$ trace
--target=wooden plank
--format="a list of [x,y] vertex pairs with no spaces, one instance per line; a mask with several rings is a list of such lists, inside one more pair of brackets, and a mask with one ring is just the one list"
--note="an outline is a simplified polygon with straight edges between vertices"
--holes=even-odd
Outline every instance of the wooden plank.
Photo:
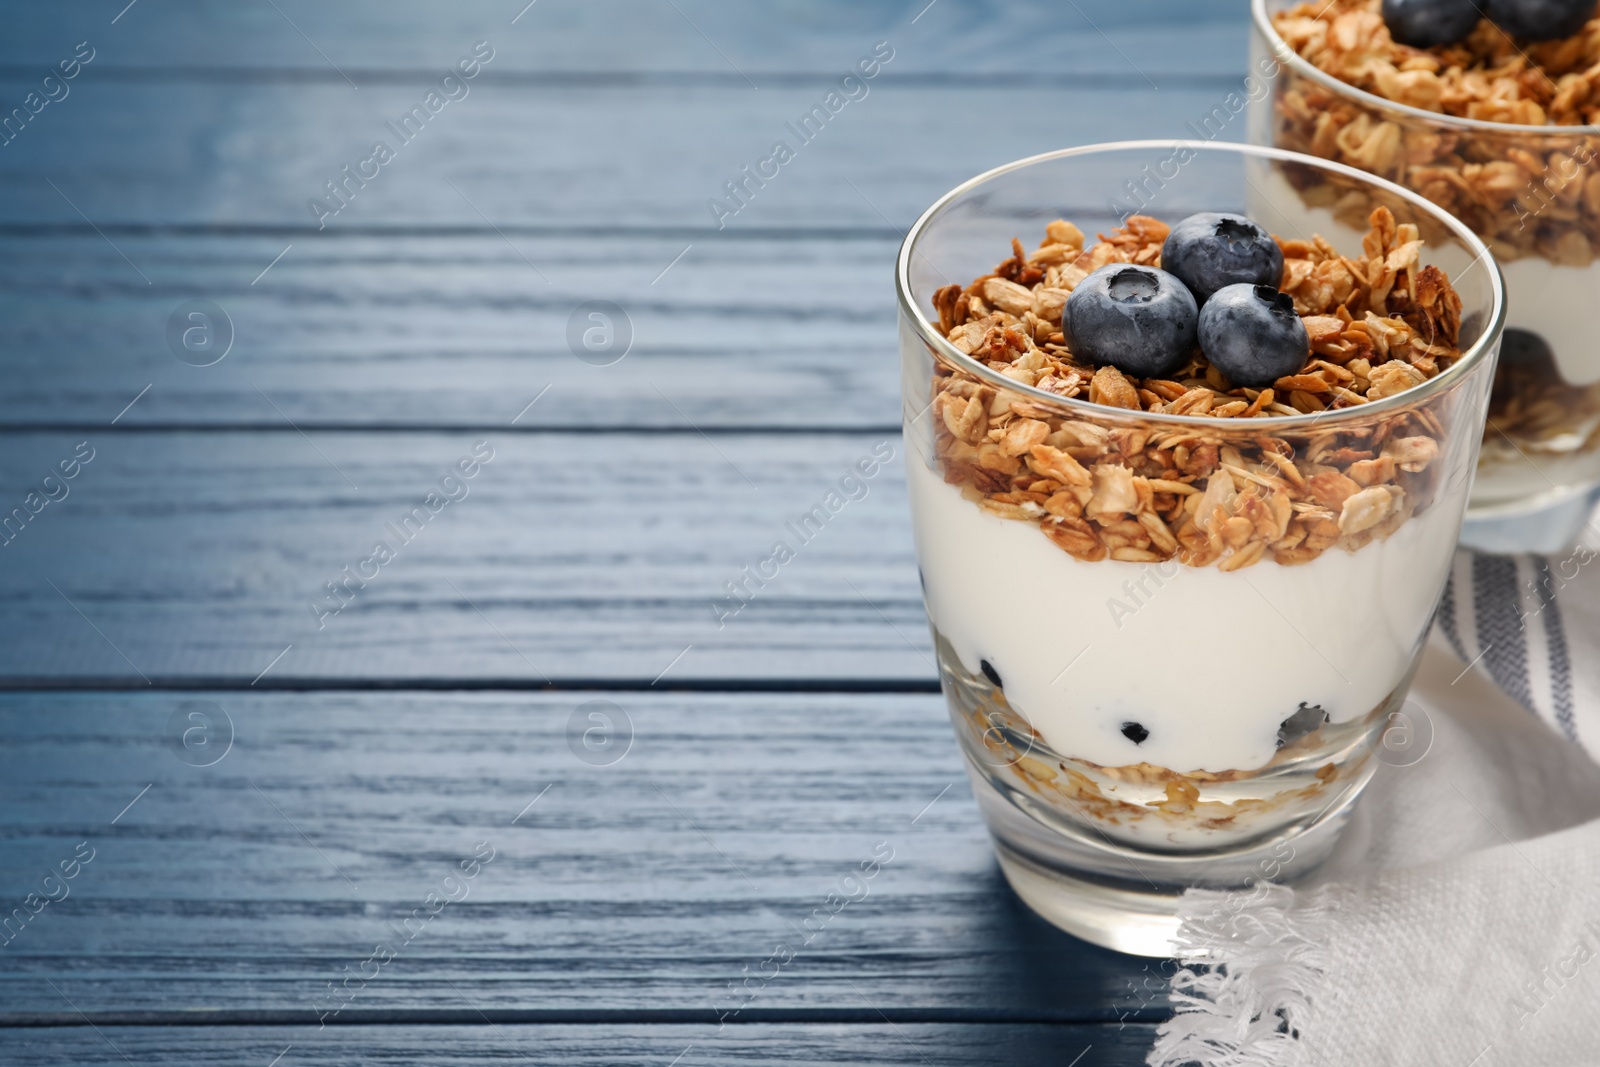
[[1143,1063],[1154,1036],[1154,1025],[1090,1026],[880,1024],[857,1025],[751,1025],[716,1031],[713,1027],[624,1025],[586,1026],[426,1026],[345,1027],[323,1031],[299,1027],[215,1027],[139,1028],[115,1027],[0,1031],[0,1049],[15,1067],[53,1067],[66,1062],[88,1067],[125,1067],[125,1063],[204,1063],[224,1067],[262,1067],[287,1050],[282,1062],[300,1067],[357,1063],[425,1063],[449,1067],[504,1061],[573,1064],[703,1067],[707,1063],[945,1065],[1001,1067],[1073,1062],[1075,1067],[1134,1067]]
[[[52,679],[216,679],[243,685],[271,667],[264,684],[302,680],[395,679],[616,680],[645,684],[669,670],[672,684],[701,679],[874,679],[931,683],[934,673],[912,555],[899,438],[893,435],[507,434],[232,433],[117,433],[109,428],[80,434],[10,434],[0,459],[0,515],[24,504],[46,474],[86,441],[94,459],[1,550],[0,605],[11,625],[0,651],[0,678],[14,685]],[[425,502],[479,438],[495,449],[493,462],[449,491],[466,498],[442,506],[407,543],[388,529]],[[875,454],[893,456],[833,516],[802,541],[790,527]],[[770,555],[781,539],[795,554],[737,615],[719,620],[715,605],[738,607],[725,588]],[[364,586],[341,586],[347,606],[333,617],[316,613],[338,604],[325,585],[370,559],[380,539],[397,555]]]
[[[1184,125],[1207,114],[1234,86],[1230,81],[1157,89],[1146,83],[1033,88],[895,82],[890,65],[861,98],[802,139],[788,128],[822,101],[828,84],[780,85],[758,92],[721,86],[665,85],[610,87],[483,82],[434,117],[406,144],[388,126],[424,97],[426,80],[375,85],[356,94],[339,84],[86,84],[40,114],[0,154],[0,223],[13,231],[65,226],[89,234],[86,218],[115,241],[130,227],[247,225],[285,231],[284,242],[316,231],[347,233],[373,228],[468,227],[485,234],[525,227],[668,229],[698,234],[778,229],[883,231],[907,226],[939,195],[974,174],[1014,159],[1071,145],[1137,137],[1194,136]],[[751,180],[745,206],[730,216],[711,211],[713,198],[734,209],[725,185],[773,154],[780,140],[795,154],[758,188]],[[312,197],[336,208],[325,187],[368,159],[380,139],[396,154],[387,164],[366,166],[369,181],[345,186],[346,205],[329,218],[309,208]],[[0,80],[0,101],[22,95],[28,82]],[[1225,134],[1242,139],[1242,120]]]
[[[1152,132],[1174,132],[1225,90],[1244,48],[1236,13],[1161,0],[1163,16],[1097,13],[1100,29],[1037,2],[998,18],[978,5],[800,8],[540,6],[509,27],[513,4],[409,10],[333,5],[122,6],[25,17],[0,47],[0,101],[27,90],[64,28],[104,44],[88,74],[0,157],[0,227],[53,268],[49,280],[16,279],[5,350],[30,352],[0,418],[15,424],[77,423],[77,432],[7,434],[0,500],[17,505],[80,439],[97,448],[71,492],[25,526],[0,571],[8,627],[0,680],[13,685],[223,681],[234,691],[8,695],[0,701],[0,811],[5,899],[22,900],[62,848],[93,840],[96,862],[0,955],[6,1062],[270,1060],[301,1039],[300,1060],[510,1057],[664,1063],[700,1038],[719,1059],[1028,1062],[1085,1048],[1083,1062],[1138,1062],[1156,1017],[1148,967],[1070,941],[1021,908],[997,875],[933,695],[658,694],[671,684],[926,685],[931,677],[895,462],[736,619],[717,627],[711,604],[885,434],[727,434],[729,427],[880,427],[895,417],[886,268],[895,230],[951,183],[1004,158],[1123,132],[1108,116],[1140,112]],[[494,36],[497,65],[329,225],[331,241],[314,240],[305,201],[476,36]],[[896,40],[897,64],[714,242],[704,202],[879,35]],[[531,1013],[543,1027],[311,1026],[327,983],[367,956],[479,840],[494,842],[496,863],[337,1022],[458,1021],[470,1012]],[[309,603],[421,499],[480,434],[295,432],[306,426],[490,425],[496,460],[340,614],[317,621]],[[882,842],[897,846],[875,885],[719,1034],[715,1001]],[[570,305],[621,288],[644,328],[633,361],[601,371],[561,351]],[[239,310],[240,349],[214,369],[172,364],[162,333],[173,304],[220,293]],[[636,692],[319,694],[240,692],[254,685],[539,683],[614,678]],[[635,724],[626,763],[591,767],[568,744],[573,712],[596,698],[623,706]],[[188,700],[225,705],[239,735],[220,763],[190,767],[168,747]],[[121,424],[285,425],[275,432],[127,433],[101,425],[148,384]],[[705,266],[644,294],[683,236],[716,247]],[[742,317],[782,317],[791,336],[749,361]],[[78,1023],[207,1021],[292,1025],[85,1028]],[[797,233],[824,236],[805,263],[783,258]],[[548,432],[551,427],[642,427],[677,433]],[[1167,71],[1135,65],[1167,41]],[[981,130],[982,148],[951,143],[950,130]],[[547,424],[512,435],[513,408]],[[429,241],[366,236],[460,229]],[[651,1011],[678,1026],[619,1025]],[[256,275],[292,239],[298,256]],[[224,237],[173,241],[163,226]]]
[[[286,243],[276,238],[117,237],[117,245],[156,282],[146,286],[116,250],[92,235],[7,240],[0,261],[0,350],[7,353],[6,389],[0,392],[0,425],[105,424],[148,385],[152,387],[117,425],[303,426],[503,426],[546,385],[551,393],[517,425],[548,427],[768,428],[889,426],[900,419],[892,264],[899,237],[694,240],[663,237],[520,237],[514,249],[498,236],[297,239],[291,252],[255,281]],[[204,298],[222,308],[232,326],[233,348],[215,366],[197,367],[179,358],[166,329],[181,305]],[[592,354],[568,338],[569,322],[590,326],[579,306],[599,298],[624,307],[611,352]],[[546,286],[522,255],[551,279]]]
[[276,5],[145,0],[111,24],[128,0],[98,0],[75,5],[29,5],[9,14],[0,59],[6,65],[54,65],[61,47],[88,38],[101,50],[95,62],[151,71],[283,69],[344,84],[340,69],[365,89],[373,71],[445,69],[474,41],[487,38],[495,45],[497,69],[564,73],[690,71],[726,76],[747,89],[741,70],[764,90],[774,75],[789,72],[842,73],[871,42],[889,38],[905,49],[905,67],[946,76],[967,72],[1066,71],[1133,76],[1135,61],[1156,80],[1195,73],[1232,73],[1244,56],[1243,11],[1229,0],[1146,0],[1136,7],[1088,6],[1077,12],[1045,0],[1011,0],[1002,11],[974,0],[898,0],[868,4],[839,0],[800,4],[749,5],[733,0],[676,0],[675,5],[603,0],[574,4],[509,0],[431,4],[424,1],[319,4],[312,0],[276,0]]
[[[790,1013],[816,1021],[936,1021],[1109,1022],[1163,1017],[1158,965],[1093,948],[1051,928],[1015,899],[997,872],[939,696],[599,693],[331,694],[192,693],[8,694],[0,699],[1,902],[19,902],[82,841],[94,852],[60,899],[19,929],[0,953],[0,1022],[75,1023],[72,1006],[109,1025],[141,1011],[168,1022],[255,1013],[281,1023],[402,1019],[410,1012],[526,1012],[574,1023],[581,1012],[744,1027]],[[610,701],[610,748],[583,749],[590,701]],[[433,918],[401,926],[435,889],[454,898]],[[475,854],[493,857],[453,887],[442,880]],[[210,716],[185,750],[179,737],[196,709]],[[329,998],[347,963],[357,976],[342,1001]],[[762,965],[782,941],[794,950],[786,966]],[[814,916],[840,885],[854,901]],[[365,966],[380,941],[394,958]],[[743,1000],[728,991],[755,974]]]

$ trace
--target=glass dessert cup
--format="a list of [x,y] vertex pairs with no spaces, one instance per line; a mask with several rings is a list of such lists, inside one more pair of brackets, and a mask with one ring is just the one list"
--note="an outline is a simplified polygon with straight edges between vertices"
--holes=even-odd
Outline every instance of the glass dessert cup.
[[[1528,125],[1451,116],[1390,100],[1341,80],[1300,56],[1274,26],[1274,16],[1298,7],[1299,0],[1253,0],[1252,75],[1260,89],[1250,94],[1249,141],[1309,154],[1362,169],[1416,191],[1475,230],[1498,259],[1508,296],[1507,330],[1462,541],[1469,546],[1491,551],[1560,551],[1578,537],[1600,493],[1600,170],[1600,125]],[[1285,214],[1335,240],[1364,228],[1363,200],[1326,188],[1304,176],[1260,190],[1282,205]],[[1208,117],[1198,129],[1209,135],[1216,122]],[[1392,95],[1406,95],[1399,82]]]
[[[944,691],[964,759],[1008,882],[1035,911],[1072,934],[1127,953],[1168,955],[1180,893],[1192,886],[1229,888],[1305,877],[1327,857],[1379,758],[1381,734],[1404,700],[1441,593],[1470,491],[1505,313],[1501,279],[1482,243],[1463,225],[1415,194],[1351,168],[1269,148],[1186,142],[1129,142],[1073,149],[1020,161],[973,179],[936,202],[908,232],[897,266],[907,470],[919,565]],[[1199,211],[1245,212],[1287,241],[1315,235],[1272,212],[1258,191],[1300,171],[1389,208],[1399,223],[1428,228],[1420,264],[1444,267],[1461,298],[1460,359],[1418,386],[1363,403],[1295,416],[1222,418],[1115,408],[1055,394],[963,354],[940,330],[934,293],[987,275],[1014,237],[1037,237],[1057,217],[1107,235],[1134,209],[1171,223]],[[997,443],[1017,418],[1045,423],[1066,482],[1078,477],[1090,502],[1073,520],[1001,491],[1012,481]],[[1370,513],[1346,497],[1337,523],[1306,496],[1316,476],[1370,478],[1382,466]],[[1186,496],[1215,508],[1217,538],[1184,523]],[[1152,474],[1162,466],[1186,473],[1187,489]]]

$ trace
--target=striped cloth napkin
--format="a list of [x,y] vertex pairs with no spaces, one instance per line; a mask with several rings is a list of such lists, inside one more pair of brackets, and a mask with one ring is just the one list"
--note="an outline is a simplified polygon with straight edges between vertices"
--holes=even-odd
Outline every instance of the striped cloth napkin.
[[1600,688],[1600,553],[1584,548],[1553,558],[1459,553],[1406,711],[1426,726],[1425,755],[1406,766],[1382,766],[1359,805],[1335,856],[1306,884],[1187,894],[1171,991],[1177,1014],[1161,1027],[1147,1062],[1152,1067],[1343,1067],[1350,1064],[1403,1064],[1409,1067],[1592,1067],[1600,1061],[1594,1033],[1600,1020]]
[[[1459,658],[1486,673],[1504,692],[1569,740],[1583,744],[1600,761],[1600,626],[1600,601],[1593,594],[1599,588],[1585,571],[1600,554],[1582,545],[1558,560],[1542,556],[1498,556],[1459,551],[1437,616],[1437,628]],[[1591,595],[1580,595],[1586,586]]]

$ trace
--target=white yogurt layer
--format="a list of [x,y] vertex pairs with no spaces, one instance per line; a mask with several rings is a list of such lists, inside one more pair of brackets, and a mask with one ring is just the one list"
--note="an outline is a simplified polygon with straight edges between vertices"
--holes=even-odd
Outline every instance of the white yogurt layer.
[[[1534,255],[1510,261],[1499,261],[1507,296],[1507,326],[1536,333],[1549,344],[1563,379],[1574,385],[1588,385],[1600,380],[1600,260],[1586,267],[1557,265]],[[1250,198],[1250,216],[1284,239],[1307,239],[1319,233],[1347,254],[1360,248],[1364,233],[1340,223],[1330,209],[1307,207],[1300,195],[1277,168],[1271,168],[1258,191],[1253,183]],[[1428,249],[1434,260],[1454,281],[1473,265],[1464,247],[1449,245]]]
[[[1279,725],[1303,703],[1321,706],[1335,723],[1364,717],[1385,699],[1406,674],[1435,608],[1458,532],[1454,506],[1443,500],[1403,525],[1391,538],[1349,553],[1335,547],[1307,564],[1289,567],[1267,561],[1234,573],[1179,565],[1077,560],[1052,543],[1035,524],[990,515],[947,483],[913,452],[907,465],[916,541],[929,616],[973,676],[986,659],[999,674],[1007,699],[1059,754],[1113,767],[1146,762],[1181,772],[1256,769],[1273,758]],[[1128,721],[1142,724],[1149,736],[1137,745],[1121,732]]]

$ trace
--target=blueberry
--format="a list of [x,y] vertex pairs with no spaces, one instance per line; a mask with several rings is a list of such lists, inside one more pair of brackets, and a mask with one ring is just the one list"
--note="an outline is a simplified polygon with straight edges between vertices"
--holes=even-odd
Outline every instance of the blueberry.
[[1491,419],[1501,419],[1510,414],[1506,405],[1516,402],[1516,398],[1542,393],[1552,388],[1566,389],[1570,388],[1561,374],[1548,343],[1536,333],[1521,329],[1507,329],[1504,334],[1492,389],[1492,400],[1489,413]]
[[1191,358],[1195,344],[1198,307],[1191,293],[1176,276],[1155,268],[1113,263],[1094,272],[1077,284],[1064,306],[1063,327],[1075,355],[1099,365],[1107,364],[1139,377],[1161,377],[1176,371]]
[[1122,724],[1121,733],[1137,745],[1142,743],[1149,737],[1149,731],[1139,723],[1130,721]]
[[1515,328],[1509,328],[1504,331],[1499,366],[1526,366],[1557,374],[1553,354],[1547,342],[1539,335],[1531,331]]
[[1596,0],[1488,0],[1485,4],[1487,17],[1508,34],[1533,41],[1554,40],[1574,36],[1595,14]]
[[1269,286],[1241,283],[1221,289],[1206,303],[1199,316],[1198,335],[1204,355],[1236,386],[1260,388],[1302,369],[1309,355],[1309,339],[1305,326],[1294,308],[1292,298]]
[[1282,748],[1295,743],[1320,728],[1328,719],[1327,712],[1320,706],[1301,702],[1296,712],[1283,721],[1277,735],[1277,748]]
[[996,689],[1004,689],[1000,676],[994,667],[988,660],[985,659],[980,661],[980,668],[982,673],[993,685]]
[[1190,290],[1201,306],[1217,291],[1229,285],[1246,282],[1277,287],[1283,279],[1283,251],[1263,227],[1242,215],[1207,212],[1189,216],[1172,229],[1163,246],[1162,267],[1177,276]]
[[1382,15],[1395,42],[1418,48],[1426,48],[1458,42],[1468,36],[1476,26],[1481,16],[1475,0],[1383,0]]

